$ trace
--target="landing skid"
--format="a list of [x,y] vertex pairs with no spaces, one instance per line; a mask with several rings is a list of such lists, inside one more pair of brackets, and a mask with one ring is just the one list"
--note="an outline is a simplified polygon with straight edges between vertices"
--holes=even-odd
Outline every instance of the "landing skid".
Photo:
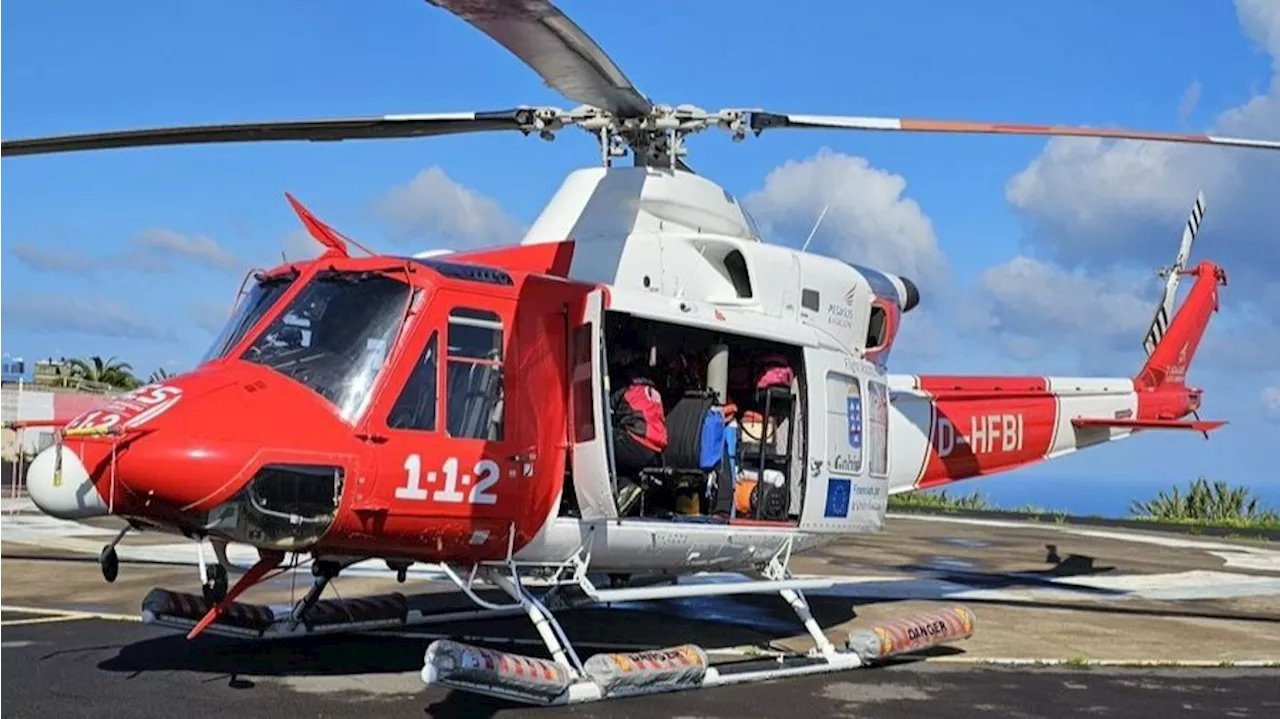
[[[392,630],[434,624],[496,618],[520,614],[519,609],[498,611],[469,609],[454,611],[425,611],[413,607],[416,596],[393,593],[343,600],[317,600],[300,618],[295,615],[298,605],[267,605],[236,602],[204,631],[209,634],[242,639],[273,640],[319,635]],[[141,616],[144,623],[186,630],[193,628],[213,605],[203,596],[154,588],[144,600]]]
[[[398,593],[341,600],[317,599],[335,572],[318,572],[314,588],[298,603],[278,607],[232,602],[206,629],[213,634],[253,639],[277,639],[310,635],[386,630],[525,614],[531,621],[551,658],[532,657],[440,639],[428,645],[421,674],[424,683],[520,702],[543,705],[575,703],[856,669],[899,654],[970,637],[975,617],[964,607],[947,608],[852,632],[838,648],[814,620],[802,591],[837,584],[831,579],[796,579],[788,569],[791,545],[788,541],[759,572],[759,579],[701,585],[682,584],[599,589],[588,577],[589,551],[585,546],[562,565],[522,565],[513,561],[473,565],[464,575],[449,565],[440,566],[472,606],[457,610],[427,610],[414,597]],[[629,653],[600,653],[582,661],[552,611],[617,602],[747,593],[758,594],[776,593],[788,603],[814,643],[807,653],[711,665],[707,651],[693,644]],[[206,597],[156,589],[143,601],[143,622],[186,629],[196,626],[213,606]],[[481,582],[502,591],[510,601],[501,604],[482,598],[475,587]],[[548,586],[540,596],[530,589],[530,583]]]
[[806,654],[711,666],[705,649],[691,644],[641,652],[596,654],[582,662],[551,611],[524,587],[516,565],[483,567],[489,578],[502,589],[530,616],[550,655],[550,660],[467,645],[447,639],[435,640],[426,651],[422,676],[424,683],[525,703],[544,705],[569,704],[840,671],[866,666],[888,657],[971,636],[974,616],[963,607],[928,613],[873,628],[852,632],[839,650],[828,638],[813,617],[802,590],[811,586],[831,586],[834,580],[797,580],[789,572],[790,539],[762,570],[763,579],[695,587],[686,586],[599,590],[587,579],[586,570],[590,560],[585,547],[554,574],[573,573],[565,584],[576,584],[586,597],[596,602],[625,601],[738,593],[777,593],[789,604],[815,644]]

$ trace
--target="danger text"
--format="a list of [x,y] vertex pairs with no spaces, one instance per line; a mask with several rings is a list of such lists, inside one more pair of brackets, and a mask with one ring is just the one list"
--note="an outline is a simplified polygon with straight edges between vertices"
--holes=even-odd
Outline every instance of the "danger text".
[[[495,461],[487,459],[476,462],[470,474],[459,475],[459,459],[451,456],[442,463],[441,472],[428,471],[425,478],[426,485],[436,485],[443,473],[443,486],[432,492],[422,486],[422,461],[419,454],[411,454],[405,459],[406,484],[395,488],[395,498],[400,499],[422,501],[429,499],[436,502],[493,505],[498,502],[498,495],[490,490],[500,479],[501,469]],[[459,484],[465,491],[459,489]]]
[[947,458],[961,446],[968,447],[973,454],[987,454],[995,452],[1014,452],[1022,450],[1024,422],[1022,413],[1002,413],[998,414],[975,415],[971,418],[969,430],[967,434],[957,430],[954,424],[947,417],[939,417],[935,427],[933,442],[940,457]]
[[911,626],[907,630],[907,636],[908,640],[914,642],[935,637],[946,632],[947,628],[945,622],[939,620],[920,625]]

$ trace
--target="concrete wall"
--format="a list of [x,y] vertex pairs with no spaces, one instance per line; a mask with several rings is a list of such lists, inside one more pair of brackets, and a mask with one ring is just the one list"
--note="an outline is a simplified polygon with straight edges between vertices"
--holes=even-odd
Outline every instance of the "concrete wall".
[[[107,403],[113,395],[43,387],[15,383],[4,385],[0,390],[0,419],[5,423],[20,420],[40,420],[69,419],[84,412]],[[52,444],[53,434],[50,428],[30,428],[22,432],[22,445],[29,452],[37,451]],[[3,432],[3,456],[7,459],[16,456],[19,432],[5,428]]]

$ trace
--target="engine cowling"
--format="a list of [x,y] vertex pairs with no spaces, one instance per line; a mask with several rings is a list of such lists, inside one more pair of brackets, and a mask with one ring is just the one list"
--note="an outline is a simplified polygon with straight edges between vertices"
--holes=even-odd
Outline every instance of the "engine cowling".
[[908,278],[861,265],[853,265],[869,282],[872,290],[877,296],[893,303],[904,313],[909,312],[919,304],[921,298],[918,286]]

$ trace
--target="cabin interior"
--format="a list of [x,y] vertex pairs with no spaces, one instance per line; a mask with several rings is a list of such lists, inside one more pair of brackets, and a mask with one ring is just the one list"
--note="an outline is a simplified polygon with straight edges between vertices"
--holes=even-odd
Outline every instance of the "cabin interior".
[[[682,521],[796,524],[802,504],[805,473],[803,354],[801,347],[753,337],[672,324],[606,309],[603,342],[608,377],[604,390],[607,439],[620,517]],[[616,455],[622,433],[614,407],[620,393],[636,375],[652,381],[661,398],[668,440],[657,461],[638,470],[622,471]],[[561,513],[572,516],[577,511],[570,477]]]

